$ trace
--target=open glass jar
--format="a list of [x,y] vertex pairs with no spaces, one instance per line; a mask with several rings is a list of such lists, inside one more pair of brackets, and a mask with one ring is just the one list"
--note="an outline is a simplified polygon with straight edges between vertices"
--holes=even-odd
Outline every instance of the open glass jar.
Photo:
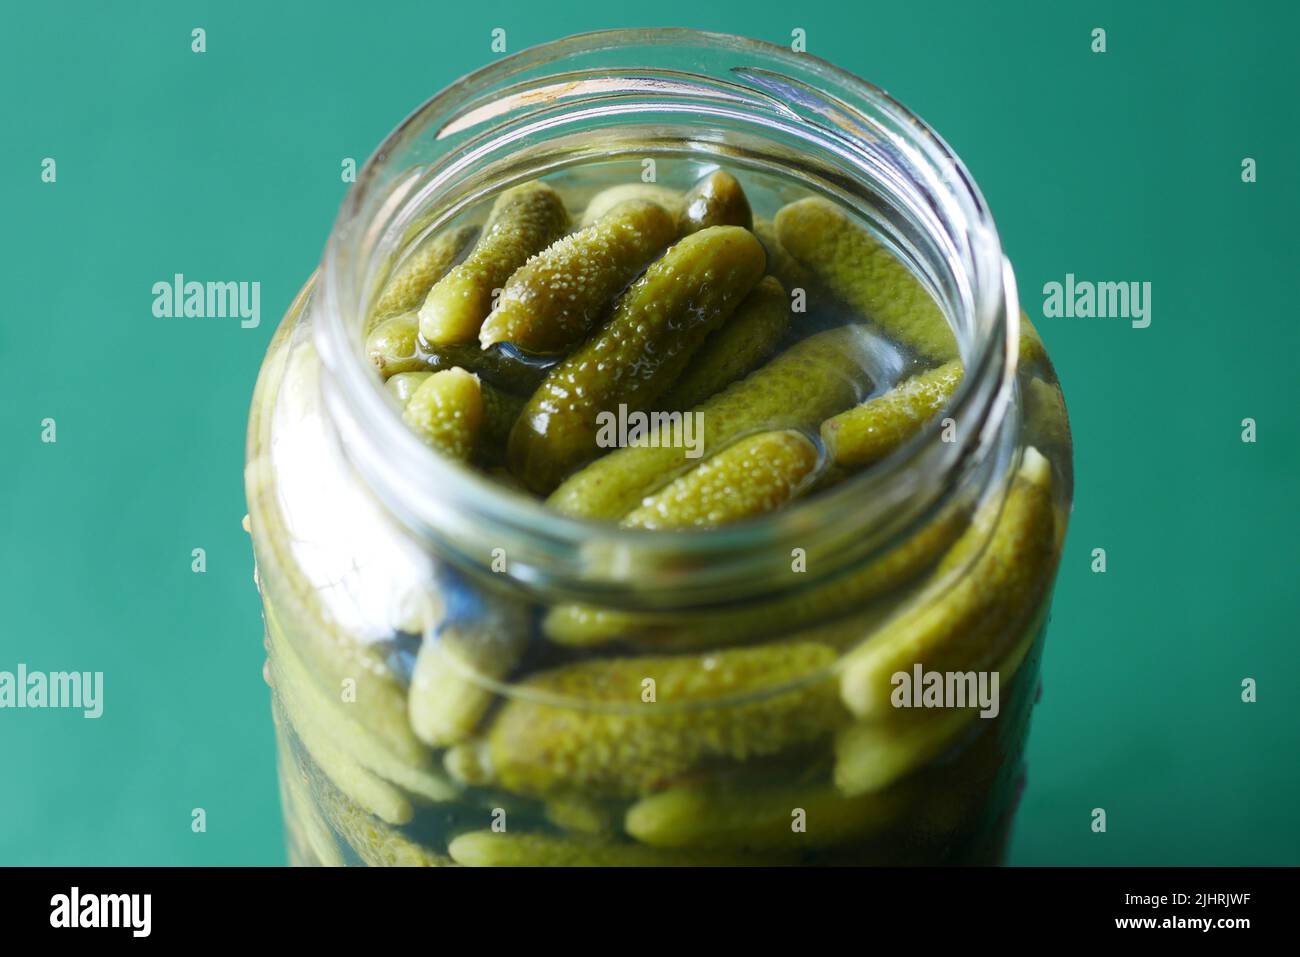
[[[999,861],[1016,801],[1043,627],[1071,500],[1071,444],[1060,388],[1039,340],[1019,312],[1014,281],[989,213],[967,170],[934,132],[881,91],[817,59],[747,39],[681,30],[590,33],[527,50],[460,80],[419,108],[377,150],[346,197],[320,267],[290,308],[269,349],[252,403],[246,484],[266,629],[290,856],[295,864],[609,864],[970,863]],[[375,310],[437,237],[491,233],[493,200],[523,183],[546,182],[580,225],[611,187],[661,197],[666,210],[699,178],[721,169],[742,183],[765,269],[781,284],[783,330],[756,370],[702,405],[703,459],[684,448],[620,448],[551,482],[524,476],[546,503],[501,469],[477,470],[433,451],[404,421],[399,389],[375,371]],[[622,517],[745,438],[775,436],[811,452],[783,507],[712,528],[631,527]],[[474,342],[469,370],[526,400],[560,360],[499,350],[494,365]],[[406,354],[378,356],[384,374],[458,366],[421,339]],[[718,493],[723,513],[749,488],[733,481]],[[845,458],[854,428],[863,454]]]

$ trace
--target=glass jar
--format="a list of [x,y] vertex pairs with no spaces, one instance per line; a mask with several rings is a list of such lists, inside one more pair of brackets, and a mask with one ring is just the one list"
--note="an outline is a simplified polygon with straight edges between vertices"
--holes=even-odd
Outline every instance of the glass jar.
[[[574,864],[970,863],[999,861],[1017,797],[1046,614],[1072,495],[1071,445],[1059,383],[1025,317],[991,217],[966,168],[931,129],[876,87],[815,58],[752,40],[682,29],[585,34],[524,51],[459,80],[412,114],[374,153],[345,199],[319,268],[289,309],[268,350],[251,410],[246,482],[259,588],[262,593],[290,858],[294,864]],[[857,217],[936,302],[955,340],[965,376],[942,412],[880,462],[766,516],[706,531],[646,531],[568,516],[430,451],[408,428],[363,350],[369,315],[394,269],[425,237],[480,216],[484,202],[514,184],[546,178],[578,209],[597,190],[622,181],[679,184],[719,166],[744,179],[757,218],[802,195],[826,196]],[[871,347],[860,360],[881,390],[901,375],[898,354]]]

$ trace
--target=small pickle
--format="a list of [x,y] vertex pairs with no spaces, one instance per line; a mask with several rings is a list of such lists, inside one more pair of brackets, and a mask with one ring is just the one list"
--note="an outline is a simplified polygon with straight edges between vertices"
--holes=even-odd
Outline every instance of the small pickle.
[[470,225],[451,228],[426,239],[419,248],[400,264],[386,283],[381,294],[372,311],[366,326],[367,333],[382,321],[390,317],[417,309],[424,301],[431,287],[449,271],[477,236],[478,227]]
[[712,527],[744,519],[771,511],[793,498],[801,489],[818,465],[819,451],[808,438],[795,430],[761,433],[740,439],[651,496],[622,520],[623,526],[653,529]]
[[629,201],[647,201],[659,205],[675,220],[683,204],[683,194],[670,188],[654,184],[635,182],[608,187],[592,197],[583,213],[579,224],[581,228],[589,227],[603,218],[616,206]]
[[881,460],[918,433],[932,417],[947,406],[962,378],[963,368],[959,360],[955,360],[913,376],[882,395],[827,420],[820,426],[821,438],[836,465],[852,468],[865,467]]
[[402,417],[430,447],[453,459],[468,461],[475,451],[483,418],[483,399],[479,381],[473,374],[457,367],[432,374],[409,398]]
[[688,236],[669,249],[620,298],[610,319],[594,336],[552,370],[525,407],[510,436],[508,458],[510,469],[538,493],[550,492],[567,474],[597,453],[601,414],[616,415],[620,404],[633,411],[647,407],[670,387],[706,336],[723,321],[762,277],[765,261],[762,247],[748,231],[737,227],[713,227]]
[[873,793],[857,797],[846,797],[829,784],[768,785],[724,780],[680,785],[641,799],[628,810],[625,820],[626,833],[643,843],[662,848],[731,849],[737,850],[814,849],[868,839],[889,827],[906,807],[907,796],[900,792]]
[[494,291],[502,287],[511,275],[531,257],[559,239],[569,227],[569,219],[561,197],[550,187],[538,181],[508,189],[496,200],[483,234],[468,257],[433,285],[419,312],[420,332],[424,340],[436,346],[473,342],[492,306]]
[[388,319],[376,326],[367,338],[366,353],[381,375],[388,379],[401,375],[434,372],[456,367],[462,368],[507,391],[517,394],[531,394],[544,379],[547,372],[546,366],[514,358],[499,347],[484,350],[476,343],[431,347],[420,339],[418,316],[412,311]]
[[[866,388],[861,365],[862,341],[859,330],[848,325],[813,335],[797,343],[742,380],[733,384],[696,408],[704,415],[705,435],[703,454],[707,456],[743,434],[760,429],[816,429],[824,419],[854,404]],[[618,519],[638,505],[642,499],[694,463],[680,447],[642,445],[618,449],[572,475],[549,497],[548,504],[566,515],[596,519]]]
[[684,236],[711,226],[737,226],[752,230],[753,221],[751,208],[740,183],[734,176],[724,170],[719,170],[702,179],[685,194],[683,207],[677,217],[678,234]]
[[428,371],[428,365],[419,341],[418,319],[415,313],[409,312],[386,319],[375,326],[367,336],[365,347],[366,354],[383,377],[388,378],[401,374]]
[[784,290],[775,278],[768,276],[755,287],[724,324],[707,338],[672,389],[658,402],[662,409],[681,411],[694,407],[752,371],[769,358],[788,331],[790,320],[789,304]]
[[444,747],[469,739],[497,696],[490,684],[508,677],[523,654],[528,640],[526,612],[514,602],[493,597],[474,614],[443,622],[433,636],[425,639],[418,653],[409,690],[410,721],[418,737],[432,747]]
[[433,373],[429,372],[405,372],[393,375],[386,381],[385,386],[387,390],[397,401],[403,407],[417,388]]
[[[466,768],[520,794],[542,796],[572,788],[600,797],[633,797],[661,787],[706,764],[722,760],[742,761],[811,743],[835,730],[848,719],[831,681],[819,680],[778,691],[773,689],[830,667],[836,659],[835,649],[812,643],[782,643],[730,650],[697,657],[645,657],[597,659],[570,664],[523,678],[517,685],[519,694],[505,702],[488,729],[486,740],[457,746],[448,752],[448,767]],[[553,696],[572,703],[547,703],[540,696]]]
[[627,284],[672,241],[674,234],[672,219],[662,207],[652,202],[634,200],[619,205],[591,226],[564,237],[533,257],[510,276],[496,305],[480,329],[479,340],[484,348],[505,340],[528,352],[543,354],[563,353],[583,340]]
[[1004,657],[1019,635],[1023,610],[1036,607],[1052,575],[1056,559],[1055,517],[1051,493],[1051,466],[1036,449],[1028,447],[1004,503],[992,501],[983,505],[963,539],[989,540],[982,548],[959,541],[953,550],[976,556],[957,582],[933,600],[915,603],[845,660],[841,676],[841,694],[846,705],[859,718],[880,718],[890,713],[891,675],[911,672],[917,663],[930,671],[952,672],[987,669]]
[[544,813],[546,820],[555,826],[571,833],[598,836],[611,835],[617,833],[617,815],[614,807],[622,807],[576,793],[558,793],[547,798],[544,804]]
[[449,854],[456,863],[466,866],[632,867],[734,866],[761,862],[723,853],[662,850],[632,843],[577,836],[562,837],[538,833],[493,832],[489,829],[460,834],[449,843]]
[[809,269],[832,293],[924,359],[940,363],[957,357],[956,340],[937,303],[911,271],[864,229],[853,223],[841,209],[823,198],[809,197],[784,206],[774,220],[780,242],[799,262]]

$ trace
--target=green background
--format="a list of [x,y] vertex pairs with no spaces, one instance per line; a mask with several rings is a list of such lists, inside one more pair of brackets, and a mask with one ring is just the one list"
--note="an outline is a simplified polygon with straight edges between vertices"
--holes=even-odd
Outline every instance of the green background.
[[[511,51],[570,33],[615,26],[693,26],[788,43],[792,27],[807,30],[809,50],[880,84],[936,126],[969,165],[994,211],[1031,317],[1041,318],[1043,283],[1074,273],[1081,279],[1151,281],[1153,324],[1143,331],[1116,320],[1039,320],[1065,389],[1075,427],[1078,485],[1030,747],[1029,778],[1010,858],[1018,864],[1300,864],[1296,699],[1296,345],[1297,82],[1295,5],[909,2],[857,4],[657,0],[617,14],[616,5],[504,4],[480,0],[470,4],[150,3],[10,6],[0,29],[0,172],[7,313],[0,327],[0,668],[105,671],[105,716],[92,722],[73,712],[0,710],[0,864],[282,863],[284,859],[258,607],[243,517],[242,461],[247,409],[259,362],[277,320],[318,258],[343,192],[340,159],[365,156],[401,118],[434,91],[490,59],[489,30],[504,26]],[[176,322],[153,319],[151,285],[174,274],[262,282],[262,326],[244,331],[232,320]],[[1240,702],[1241,678],[1258,679],[1258,703]],[[1090,53],[1091,28],[1107,29],[1108,53]],[[41,444],[40,421],[57,419],[58,444]],[[1091,808],[1107,809],[1108,833],[1090,832]],[[190,29],[207,29],[207,53],[190,52]],[[1245,416],[1258,419],[1258,443],[1239,440]],[[207,574],[190,572],[193,547],[207,549]],[[1094,547],[1107,549],[1108,572],[1089,571]],[[57,183],[41,183],[41,160],[57,159]],[[1240,162],[1258,160],[1258,183],[1242,183]],[[207,810],[207,833],[190,831],[193,807]]]

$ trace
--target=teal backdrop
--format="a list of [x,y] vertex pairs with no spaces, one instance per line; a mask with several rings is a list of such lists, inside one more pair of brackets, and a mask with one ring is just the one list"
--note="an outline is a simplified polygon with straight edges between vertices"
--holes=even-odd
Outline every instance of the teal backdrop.
[[[490,58],[490,30],[504,27],[510,52],[573,32],[620,26],[690,26],[788,43],[794,28],[806,30],[808,50],[879,84],[932,123],[967,162],[993,209],[1023,294],[1059,369],[1074,423],[1078,483],[1030,745],[1029,777],[1010,855],[1014,864],[1300,864],[1296,627],[1297,589],[1297,281],[1297,6],[1283,3],[815,3],[657,0],[644,4],[151,2],[10,5],[0,19],[0,162],[6,303],[0,334],[0,667],[105,672],[104,716],[94,721],[65,711],[0,710],[0,864],[281,864],[284,860],[259,613],[242,515],[245,418],[259,362],[280,315],[317,260],[343,193],[342,158],[362,159],[416,104]],[[161,322],[152,317],[152,284],[179,274],[261,282],[261,325],[252,330],[227,321]],[[1079,279],[1152,282],[1150,327],[1113,320],[1043,318],[1043,283]],[[207,572],[190,571],[194,547],[206,549]],[[194,27],[206,29],[206,53],[190,51]],[[1242,679],[1256,679],[1258,701],[1242,702]],[[1096,807],[1108,812],[1106,834],[1089,828]],[[44,419],[57,421],[57,443],[41,442]],[[191,830],[192,808],[206,810],[206,832]],[[1092,572],[1094,548],[1107,550],[1106,573]],[[1106,53],[1093,53],[1093,28],[1106,29]],[[1241,441],[1244,418],[1257,421],[1256,442]],[[1257,181],[1243,182],[1243,159],[1256,160]],[[55,160],[56,181],[43,182],[44,159]]]

